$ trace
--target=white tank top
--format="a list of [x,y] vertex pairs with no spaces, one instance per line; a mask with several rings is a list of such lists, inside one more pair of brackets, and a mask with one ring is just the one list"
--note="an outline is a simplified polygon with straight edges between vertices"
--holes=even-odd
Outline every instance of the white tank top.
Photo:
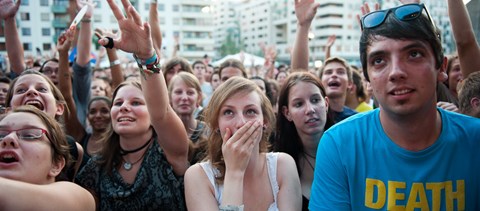
[[[279,188],[276,176],[277,174],[277,163],[278,153],[266,153],[267,169],[270,182],[274,198],[274,202],[270,205],[267,211],[278,211],[277,202],[277,197],[279,190]],[[220,173],[217,169],[213,167],[209,161],[200,163],[201,168],[202,167],[214,189],[215,193],[215,197],[219,206],[222,200],[223,184],[219,184],[215,182],[215,177]]]

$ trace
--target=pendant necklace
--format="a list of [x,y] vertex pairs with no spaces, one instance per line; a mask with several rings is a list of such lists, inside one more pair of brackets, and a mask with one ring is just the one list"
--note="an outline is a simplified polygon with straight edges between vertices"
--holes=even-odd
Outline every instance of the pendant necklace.
[[124,155],[139,151],[140,150],[146,147],[151,143],[152,139],[150,139],[147,143],[140,147],[136,149],[129,151],[127,151],[122,149],[121,148],[120,153],[122,157],[123,162],[124,160],[123,168],[128,171],[132,169],[133,165],[134,165],[141,161],[145,155],[148,150],[145,150],[143,154],[138,160],[134,162],[130,162],[124,159],[123,157]]
[[311,168],[313,171],[314,169],[314,165],[312,165],[312,164],[307,157],[307,156],[314,159],[315,161],[316,157],[309,154],[305,152],[303,154],[304,158],[308,164]]

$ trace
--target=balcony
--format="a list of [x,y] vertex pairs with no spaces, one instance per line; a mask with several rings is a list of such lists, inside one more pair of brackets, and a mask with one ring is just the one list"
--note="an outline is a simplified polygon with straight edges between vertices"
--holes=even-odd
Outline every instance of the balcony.
[[51,8],[52,13],[60,14],[64,14],[67,13],[67,9],[68,5],[67,6],[63,5],[58,5],[59,4],[55,5],[52,5]]
[[60,19],[56,19],[52,21],[52,26],[55,28],[67,28],[68,24],[68,21]]

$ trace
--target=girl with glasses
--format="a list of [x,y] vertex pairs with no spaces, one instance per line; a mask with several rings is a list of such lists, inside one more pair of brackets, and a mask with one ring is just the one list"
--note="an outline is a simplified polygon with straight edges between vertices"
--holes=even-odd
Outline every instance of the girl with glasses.
[[68,166],[70,160],[69,147],[64,134],[60,126],[52,117],[32,106],[21,106],[1,118],[0,123],[0,190],[0,202],[2,210],[52,210],[56,209],[77,210],[95,210],[95,203],[93,197],[88,191],[73,183],[69,182],[62,182],[58,181],[58,177],[63,168]]

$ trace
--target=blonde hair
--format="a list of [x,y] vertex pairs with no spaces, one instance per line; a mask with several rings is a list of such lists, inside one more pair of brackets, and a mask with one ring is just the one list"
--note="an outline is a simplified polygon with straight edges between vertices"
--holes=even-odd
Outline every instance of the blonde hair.
[[196,76],[191,73],[185,72],[181,72],[177,74],[170,80],[170,81],[168,85],[168,91],[170,98],[173,91],[173,85],[177,80],[181,80],[182,81],[189,87],[194,88],[197,92],[200,98],[199,98],[197,103],[199,106],[202,102],[203,98],[203,94],[202,92],[200,83]]
[[268,152],[269,144],[268,140],[274,128],[275,120],[274,112],[270,101],[254,82],[244,78],[236,76],[231,78],[219,86],[213,94],[209,103],[205,111],[205,120],[209,128],[213,131],[210,133],[208,146],[207,157],[215,168],[216,168],[220,171],[220,175],[216,179],[218,183],[223,183],[226,168],[222,152],[222,143],[223,143],[221,135],[219,131],[219,123],[218,121],[221,107],[222,107],[226,100],[236,96],[239,93],[251,93],[253,92],[258,94],[261,100],[261,106],[264,122],[268,125],[263,130],[262,139],[261,137],[259,152]]

